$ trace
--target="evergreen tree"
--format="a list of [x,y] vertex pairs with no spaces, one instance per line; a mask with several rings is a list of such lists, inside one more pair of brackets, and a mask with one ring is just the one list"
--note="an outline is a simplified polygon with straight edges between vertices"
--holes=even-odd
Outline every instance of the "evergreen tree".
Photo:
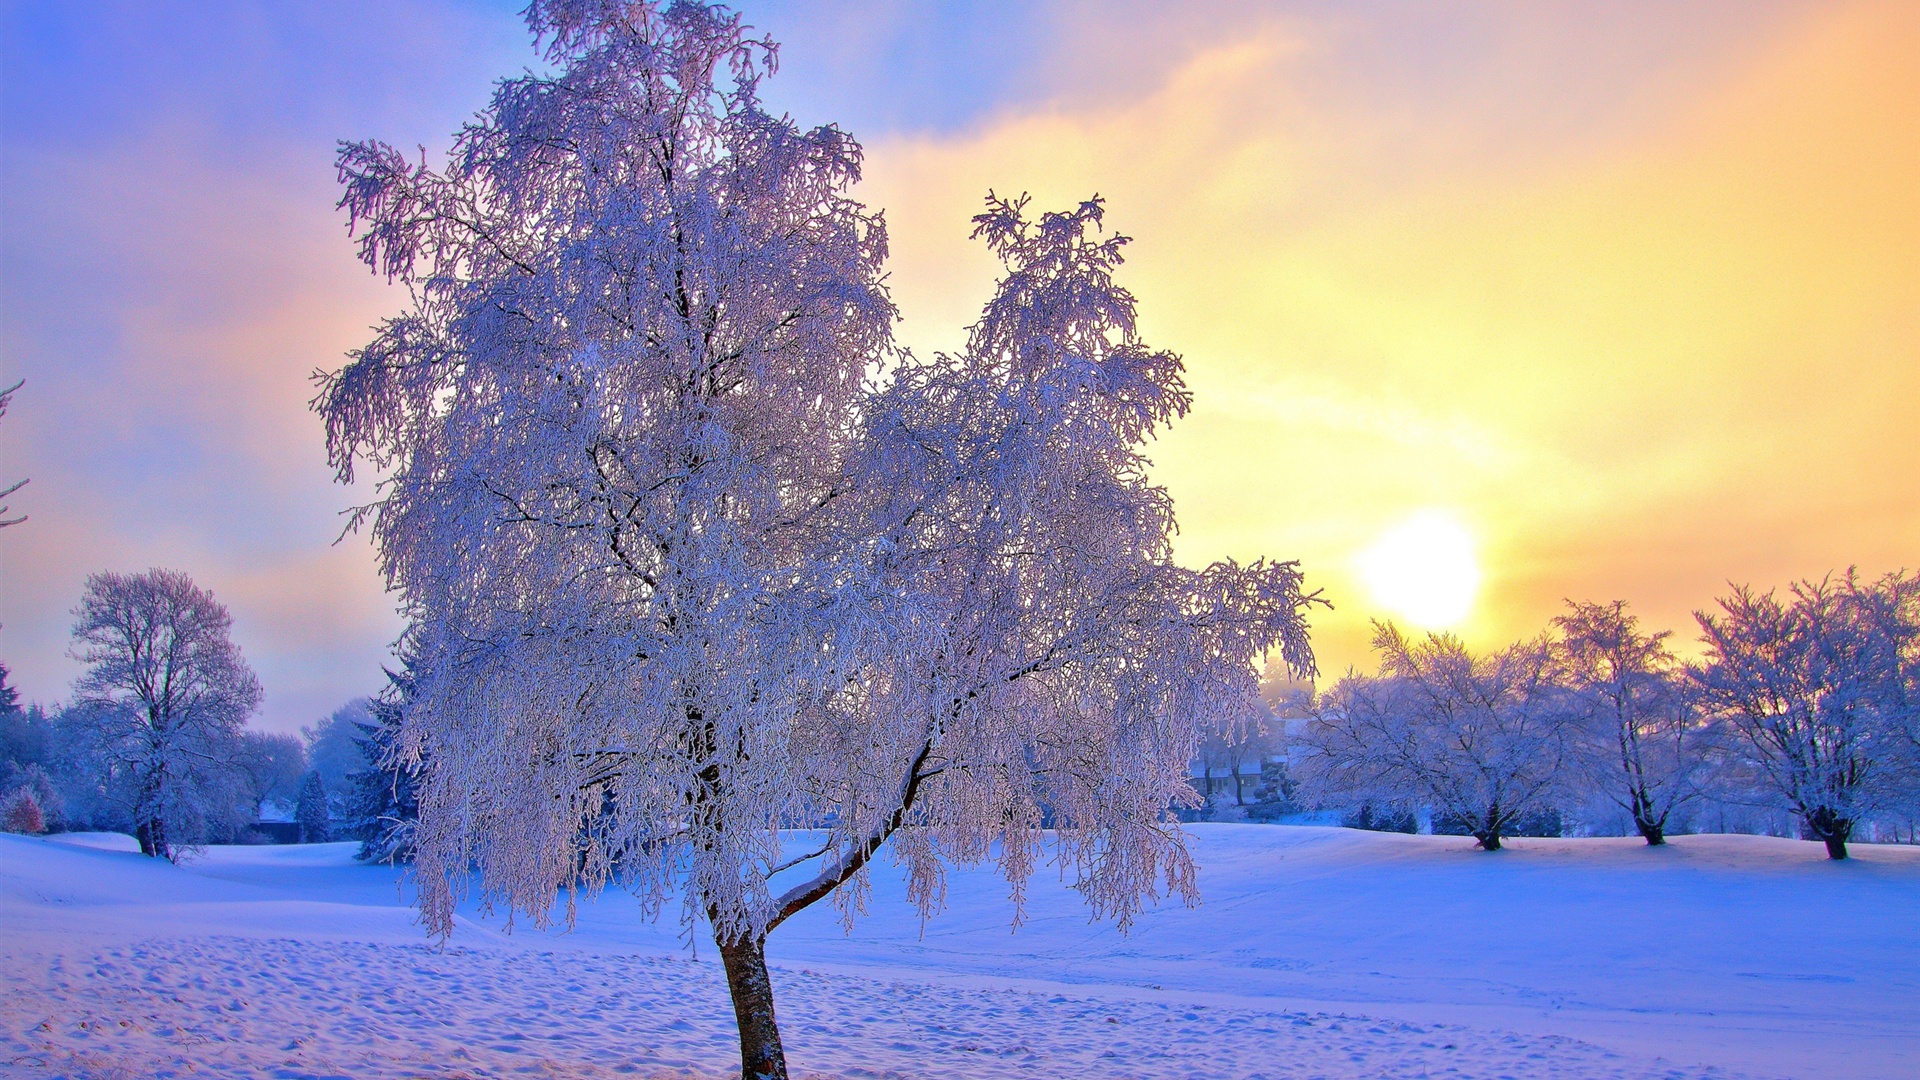
[[296,812],[296,819],[299,829],[299,838],[301,843],[325,842],[330,839],[330,816],[323,779],[317,770],[310,770],[306,775],[300,790]]
[[410,666],[402,673],[387,672],[390,685],[388,692],[370,702],[370,721],[358,724],[362,734],[356,742],[369,765],[352,775],[347,830],[361,845],[356,857],[365,861],[412,861],[413,838],[419,812],[414,786],[414,769],[404,764],[398,751],[398,741],[407,703],[411,697],[414,678]]

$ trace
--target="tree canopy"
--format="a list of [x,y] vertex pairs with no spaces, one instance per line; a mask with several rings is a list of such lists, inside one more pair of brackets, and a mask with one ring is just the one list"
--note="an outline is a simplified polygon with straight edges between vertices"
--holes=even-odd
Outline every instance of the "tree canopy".
[[74,615],[72,656],[88,667],[75,684],[77,714],[89,728],[103,759],[126,777],[136,835],[145,854],[173,859],[203,838],[217,809],[234,805],[233,791],[247,781],[238,763],[240,731],[262,697],[261,685],[231,640],[231,616],[212,594],[178,571],[154,569],[139,574],[99,573],[90,576]]
[[764,964],[765,935],[792,914],[830,895],[856,915],[871,858],[890,840],[924,912],[941,906],[943,861],[996,859],[1018,894],[1052,832],[1055,856],[1097,911],[1125,922],[1154,895],[1193,896],[1193,868],[1167,808],[1182,798],[1199,720],[1252,714],[1259,657],[1275,646],[1298,671],[1312,670],[1300,574],[1292,563],[1176,565],[1171,500],[1146,478],[1143,445],[1189,406],[1178,357],[1138,341],[1132,296],[1112,279],[1125,239],[1103,232],[1101,202],[1034,216],[1023,199],[991,198],[975,225],[1006,271],[961,354],[916,358],[893,347],[883,218],[851,198],[861,148],[832,125],[805,130],[762,109],[757,86],[776,54],[724,9],[691,3],[534,3],[528,14],[555,72],[505,80],[438,170],[375,141],[342,146],[343,201],[369,266],[409,285],[414,304],[323,382],[317,404],[342,481],[363,462],[385,473],[378,499],[361,511],[413,626],[404,646],[414,662],[397,752],[419,768],[416,860],[428,925],[445,934],[473,863],[488,895],[541,922],[559,894],[624,884],[651,913],[676,896],[687,925],[706,924],[728,965],[748,1075],[785,1075]]

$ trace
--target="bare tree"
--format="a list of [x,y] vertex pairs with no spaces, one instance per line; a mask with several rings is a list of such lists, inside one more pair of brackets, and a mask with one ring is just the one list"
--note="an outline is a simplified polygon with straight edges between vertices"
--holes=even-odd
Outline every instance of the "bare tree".
[[[0,417],[4,417],[13,395],[24,384],[24,380],[20,380],[5,390],[0,392]],[[0,527],[16,525],[27,520],[26,514],[10,518],[6,516],[9,509],[6,505],[0,503]],[[22,479],[0,489],[0,499],[4,499],[18,491],[27,484],[28,480]]]
[[1855,826],[1884,802],[1902,780],[1904,726],[1912,724],[1912,668],[1920,578],[1899,572],[1865,583],[1851,569],[1843,576],[1793,583],[1786,598],[1738,585],[1716,613],[1696,612],[1709,653],[1696,678],[1707,704],[1739,734],[1748,760],[1777,798],[1801,818],[1808,833],[1825,844],[1831,859],[1844,859]]
[[[1142,444],[1188,408],[1178,358],[1137,341],[1132,297],[1111,279],[1124,239],[1102,233],[1099,202],[1032,219],[1019,200],[992,200],[976,225],[1007,271],[961,355],[921,359],[892,352],[882,221],[846,195],[859,170],[860,147],[835,127],[805,131],[760,109],[756,87],[772,53],[723,8],[581,1],[530,7],[556,73],[506,81],[439,171],[374,142],[343,147],[339,165],[365,259],[413,287],[418,303],[324,383],[318,403],[343,481],[365,460],[390,473],[369,515],[386,572],[415,623],[405,647],[419,662],[397,737],[403,764],[417,769],[416,870],[428,925],[444,935],[476,863],[482,888],[513,910],[546,921],[559,891],[597,890],[618,876],[652,916],[675,895],[690,933],[704,922],[727,968],[746,1077],[786,1076],[765,953],[770,932],[829,896],[850,920],[864,905],[870,861],[886,846],[907,868],[910,898],[929,914],[942,904],[944,863],[994,859],[1019,892],[1051,838],[1054,858],[1099,914],[1125,923],[1164,891],[1193,897],[1193,868],[1167,807],[1183,795],[1198,721],[1253,708],[1257,660],[1270,646],[1310,671],[1300,576],[1292,563],[1186,569],[1171,562],[1171,500],[1146,480]],[[801,851],[787,828],[825,826]]]
[[1920,816],[1920,574],[1902,573],[1888,575],[1875,584],[1882,595],[1883,619],[1895,641],[1895,669],[1882,697],[1883,728],[1896,748],[1890,759],[1888,798],[1905,811],[1911,841],[1914,819]]
[[100,573],[90,576],[74,616],[72,656],[89,667],[75,684],[76,715],[86,720],[106,761],[125,774],[135,833],[144,854],[172,859],[207,836],[230,812],[244,779],[238,764],[240,728],[261,700],[260,684],[230,639],[231,618],[226,609],[182,572],[155,569],[139,574]]
[[245,777],[249,805],[255,812],[263,801],[274,798],[290,801],[297,797],[297,788],[307,769],[307,757],[300,740],[293,735],[243,731],[240,737],[235,763]]
[[1604,604],[1568,602],[1569,612],[1553,620],[1568,700],[1575,713],[1595,787],[1629,814],[1639,835],[1650,845],[1662,845],[1674,811],[1702,795],[1699,783],[1709,763],[1710,736],[1692,701],[1684,674],[1665,644],[1669,632],[1643,633],[1623,601]]
[[[1246,806],[1246,765],[1255,765],[1253,776],[1257,779],[1261,773],[1259,767],[1269,753],[1280,742],[1277,728],[1270,725],[1264,716],[1257,715],[1250,720],[1242,718],[1215,724],[1202,740],[1198,757],[1206,772],[1207,794],[1213,794],[1215,769],[1225,772],[1230,781],[1235,805]],[[1263,707],[1257,711],[1263,714],[1269,711]]]
[[1554,685],[1551,652],[1544,640],[1524,643],[1478,657],[1451,635],[1429,635],[1423,642],[1409,642],[1392,624],[1377,624],[1374,645],[1382,660],[1379,676],[1349,675],[1322,697],[1301,738],[1303,771],[1312,791],[1321,798],[1382,805],[1429,805],[1435,813],[1463,823],[1484,850],[1494,851],[1523,817],[1553,807],[1568,782],[1571,751],[1568,713]]

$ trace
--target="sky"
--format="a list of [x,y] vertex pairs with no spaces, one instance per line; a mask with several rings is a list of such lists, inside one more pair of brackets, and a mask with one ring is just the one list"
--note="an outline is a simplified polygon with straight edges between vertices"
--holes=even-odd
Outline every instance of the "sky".
[[[1768,588],[1856,565],[1869,575],[1920,564],[1920,6],[1905,3],[1083,2],[742,2],[738,9],[783,44],[766,99],[804,124],[839,123],[867,148],[860,198],[887,211],[901,340],[919,351],[956,347],[990,291],[995,266],[966,232],[987,191],[1031,193],[1042,208],[1105,196],[1110,227],[1133,237],[1122,279],[1138,296],[1145,340],[1183,355],[1196,407],[1149,451],[1179,510],[1179,560],[1294,558],[1334,607],[1314,617],[1323,671],[1367,666],[1371,620],[1451,630],[1486,648],[1539,633],[1567,599],[1622,601],[1693,649],[1692,615],[1737,582]],[[330,168],[336,140],[372,137],[437,153],[501,77],[538,62],[513,2],[390,0],[379,3],[8,3],[0,6],[0,387],[26,380],[0,427],[0,484],[31,479],[8,503],[30,521],[0,531],[0,656],[28,701],[61,701],[79,668],[65,653],[72,609],[90,572],[164,566],[188,571],[233,610],[236,638],[267,688],[259,726],[289,732],[378,687],[398,622],[364,536],[340,537],[342,511],[371,494],[333,484],[310,400],[312,371],[335,367],[403,297],[354,261]]]

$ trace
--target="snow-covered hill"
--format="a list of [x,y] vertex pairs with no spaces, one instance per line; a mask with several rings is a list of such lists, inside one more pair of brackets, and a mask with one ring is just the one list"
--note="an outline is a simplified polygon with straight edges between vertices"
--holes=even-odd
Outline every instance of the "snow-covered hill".
[[[948,910],[922,928],[890,872],[876,873],[870,913],[846,936],[830,907],[811,910],[776,932],[769,949],[790,1058],[799,1075],[933,1077],[1679,1076],[1910,1077],[1920,1066],[1920,849],[1857,846],[1858,859],[1834,865],[1816,844],[1755,837],[1682,837],[1665,850],[1628,840],[1521,840],[1491,856],[1462,839],[1262,826],[1192,825],[1204,905],[1151,911],[1128,938],[1089,922],[1078,898],[1042,874],[1016,933],[1004,885],[983,869],[952,874]],[[516,928],[471,913],[444,950],[423,939],[394,870],[353,864],[350,845],[215,849],[179,868],[140,858],[123,837],[0,838],[0,1067],[18,1075],[429,1076],[725,1076],[735,1058],[731,1014],[710,946],[691,959],[675,927],[642,925],[633,901],[617,894],[583,906],[573,933]]]

